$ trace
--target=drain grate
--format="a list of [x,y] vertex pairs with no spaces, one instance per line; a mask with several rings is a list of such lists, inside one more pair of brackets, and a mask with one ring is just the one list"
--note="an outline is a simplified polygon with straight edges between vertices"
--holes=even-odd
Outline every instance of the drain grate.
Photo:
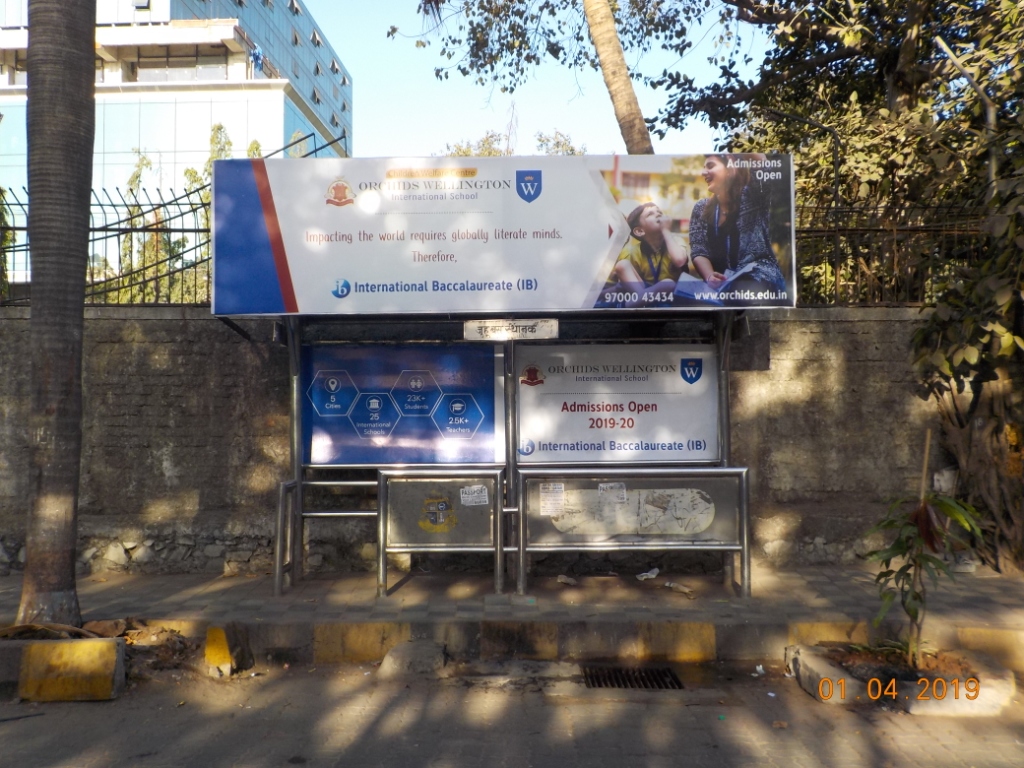
[[683,684],[670,668],[640,668],[586,665],[581,667],[587,688],[643,689],[654,690],[676,690],[683,689]]

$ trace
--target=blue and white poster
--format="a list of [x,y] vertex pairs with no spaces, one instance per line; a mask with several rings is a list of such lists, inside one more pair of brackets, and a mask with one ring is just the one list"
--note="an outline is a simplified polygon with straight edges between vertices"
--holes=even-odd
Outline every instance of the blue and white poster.
[[788,155],[624,156],[220,160],[213,165],[213,313],[223,315],[371,315],[375,314],[556,312],[777,307],[795,307],[796,285],[792,159]]
[[476,345],[337,345],[304,347],[302,363],[304,462],[316,466],[412,464],[499,464],[504,462],[503,359],[497,347]]

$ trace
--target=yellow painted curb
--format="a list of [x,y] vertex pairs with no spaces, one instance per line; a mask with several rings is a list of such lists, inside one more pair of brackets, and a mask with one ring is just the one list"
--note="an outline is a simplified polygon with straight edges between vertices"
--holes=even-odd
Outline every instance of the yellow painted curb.
[[1019,673],[1024,673],[1024,631],[1009,629],[961,627],[957,631],[958,642],[961,648],[980,652],[992,657],[1005,667]]
[[220,676],[229,677],[233,670],[232,657],[226,632],[222,627],[212,626],[207,628],[204,654],[206,663],[211,670],[219,670]]
[[124,660],[125,642],[123,638],[86,639],[31,641],[22,651],[18,694],[21,699],[29,701],[81,701],[114,699],[122,693],[125,685],[125,669]]
[[667,661],[697,663],[715,660],[717,655],[717,642],[715,625],[711,623],[697,622],[659,622],[640,624],[640,642],[643,652],[637,658],[656,659],[663,659]]
[[871,628],[868,622],[800,622],[789,624],[788,645],[804,645],[813,646],[823,642],[844,642],[868,645],[871,641]]
[[335,624],[315,625],[313,629],[313,659],[316,664],[353,663],[381,660],[397,643],[409,641],[411,634],[410,625],[406,623],[388,622],[371,622],[373,623]]
[[481,624],[480,635],[480,658],[485,659],[498,659],[510,657],[535,661],[558,660],[560,651],[559,636],[559,624],[552,622],[485,621]]

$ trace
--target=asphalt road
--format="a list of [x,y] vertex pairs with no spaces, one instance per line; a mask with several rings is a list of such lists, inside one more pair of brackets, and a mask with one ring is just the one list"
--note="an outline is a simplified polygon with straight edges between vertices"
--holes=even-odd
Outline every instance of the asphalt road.
[[999,718],[922,718],[874,705],[829,706],[814,701],[776,667],[754,678],[752,665],[729,667],[719,665],[683,671],[684,691],[587,690],[572,680],[545,676],[545,668],[491,667],[485,675],[439,679],[416,676],[384,681],[370,666],[261,668],[231,681],[216,681],[189,669],[162,670],[135,684],[118,701],[95,703],[19,703],[6,696],[0,704],[0,765],[4,768],[79,768],[201,766],[205,768],[315,766],[434,768],[509,766],[517,768],[622,768],[626,766],[820,766],[880,768],[903,766],[1019,766],[1024,764],[1024,706],[1021,695]]

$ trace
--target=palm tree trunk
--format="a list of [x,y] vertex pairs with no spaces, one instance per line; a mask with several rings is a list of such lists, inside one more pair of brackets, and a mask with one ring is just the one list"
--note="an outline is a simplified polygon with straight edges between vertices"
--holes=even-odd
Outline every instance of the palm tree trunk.
[[608,0],[583,0],[584,12],[619,126],[629,154],[655,154],[649,132],[640,108],[626,64],[622,47]]
[[30,512],[26,548],[26,569],[17,622],[47,621],[79,625],[81,621],[75,581],[75,554],[82,429],[82,344],[85,277],[88,258],[90,200],[95,119],[95,0],[29,0],[27,113],[29,206],[28,230],[32,259],[31,309]]

